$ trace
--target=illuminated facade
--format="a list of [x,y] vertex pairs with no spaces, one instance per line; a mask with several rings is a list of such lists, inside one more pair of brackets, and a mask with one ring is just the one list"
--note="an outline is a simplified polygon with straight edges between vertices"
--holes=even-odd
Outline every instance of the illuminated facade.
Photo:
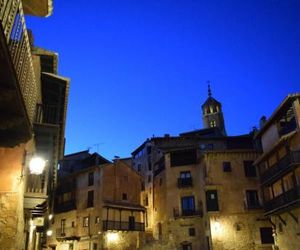
[[[52,0],[36,1],[2,0],[0,4],[0,107],[6,107],[1,111],[0,126],[0,175],[1,179],[0,190],[0,218],[1,222],[0,229],[1,233],[0,244],[2,249],[40,249],[46,241],[47,219],[52,210],[52,193],[56,183],[56,168],[58,160],[63,154],[64,131],[67,105],[69,80],[57,75],[57,64],[48,64],[45,55],[49,55],[53,62],[57,59],[57,54],[48,51],[35,48],[33,44],[33,38],[26,28],[24,14],[47,16],[52,12]],[[45,65],[49,65],[48,69]]]
[[183,133],[178,136],[155,137],[148,139],[132,153],[133,166],[144,178],[144,188],[141,193],[143,204],[147,209],[148,221],[146,228],[146,242],[149,249],[180,249],[184,250],[199,249],[243,249],[248,250],[263,249],[268,250],[272,249],[272,245],[265,239],[272,236],[272,225],[263,215],[262,200],[259,188],[259,180],[253,163],[259,155],[253,142],[253,133],[239,136],[227,136],[220,102],[212,98],[210,89],[208,98],[202,106],[204,129],[197,130]]
[[300,94],[294,94],[286,97],[284,100],[274,112],[268,120],[264,119],[262,121],[261,128],[256,136],[257,139],[261,141],[263,153],[256,162],[257,167],[260,175],[261,187],[263,194],[265,214],[270,220],[273,225],[276,246],[280,249],[300,249],[300,243],[299,239],[300,229],[299,225],[300,209],[300,135],[299,131],[300,127]]
[[136,249],[142,245],[144,238],[144,231],[147,220],[145,208],[140,205],[141,176],[134,170],[127,163],[121,159],[116,160],[112,163],[95,153],[90,155],[88,151],[85,151],[66,156],[60,165],[58,183],[55,200],[55,214],[51,226],[52,235],[48,237],[48,247],[56,250],[67,249]]

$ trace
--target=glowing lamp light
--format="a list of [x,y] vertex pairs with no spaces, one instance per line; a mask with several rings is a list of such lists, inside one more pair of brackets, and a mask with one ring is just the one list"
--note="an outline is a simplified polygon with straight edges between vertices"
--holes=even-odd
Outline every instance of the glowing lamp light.
[[107,241],[113,243],[117,242],[119,239],[119,234],[115,232],[111,232],[107,233]]
[[220,231],[221,227],[221,223],[219,221],[215,221],[214,223],[214,227],[215,231]]
[[50,214],[48,217],[50,221],[52,220],[53,216],[53,214]]
[[52,230],[47,230],[46,235],[50,237],[51,235],[52,237],[53,231]]
[[29,169],[31,174],[35,174],[38,175],[42,174],[42,173],[44,170],[46,163],[47,162],[43,159],[39,157],[35,157],[31,159],[29,163]]

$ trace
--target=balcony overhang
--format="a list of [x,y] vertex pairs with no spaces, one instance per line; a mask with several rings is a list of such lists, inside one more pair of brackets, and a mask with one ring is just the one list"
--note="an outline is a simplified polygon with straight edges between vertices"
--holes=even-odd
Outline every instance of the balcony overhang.
[[27,209],[33,210],[40,207],[43,204],[47,201],[48,196],[43,193],[36,193],[26,192],[24,195],[24,208]]
[[3,29],[0,24],[0,111],[1,115],[0,120],[0,146],[13,147],[21,143],[27,142],[32,136],[32,128],[31,123],[28,116],[26,108],[21,91],[18,80],[13,63],[11,59],[10,52]]
[[24,11],[24,14],[42,17],[46,17],[50,16],[53,12],[53,1],[51,0],[22,0],[23,7]]
[[127,202],[108,201],[104,201],[104,205],[103,206],[104,208],[108,208],[124,210],[136,211],[145,212],[146,210],[146,208],[138,204],[129,203]]

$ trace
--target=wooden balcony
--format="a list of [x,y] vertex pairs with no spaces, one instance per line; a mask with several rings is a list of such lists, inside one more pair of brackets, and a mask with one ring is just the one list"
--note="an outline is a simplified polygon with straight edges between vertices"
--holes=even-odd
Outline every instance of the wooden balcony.
[[27,178],[26,179],[26,184],[24,194],[24,208],[30,210],[32,215],[37,217],[44,216],[48,208],[49,203],[48,205],[47,184],[46,186],[47,178],[47,174],[38,175],[34,175],[28,174]]
[[116,221],[107,220],[103,221],[103,231],[111,230],[126,231],[145,231],[145,224],[140,222],[135,222],[133,223],[121,221]]
[[261,183],[264,184],[273,180],[285,174],[296,164],[300,164],[300,151],[292,151],[279,160],[279,161],[262,173],[261,174]]
[[265,212],[268,214],[276,213],[276,212],[285,210],[290,208],[291,206],[300,205],[300,186],[296,186],[295,188],[291,189],[272,199],[266,202],[265,202],[264,206],[265,208]]
[[32,122],[34,117],[36,100],[39,92],[39,87],[35,77],[32,59],[30,43],[25,23],[22,4],[21,0],[0,0],[0,106],[5,108],[1,111],[0,124],[0,146],[13,146],[29,140],[32,135]]

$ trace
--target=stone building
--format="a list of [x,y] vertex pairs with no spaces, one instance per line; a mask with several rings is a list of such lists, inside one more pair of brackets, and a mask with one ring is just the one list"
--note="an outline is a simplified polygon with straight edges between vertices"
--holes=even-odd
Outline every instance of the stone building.
[[[68,94],[69,79],[58,76],[57,67],[57,54],[34,47],[33,39],[26,27],[24,14],[47,17],[52,11],[52,0],[33,1],[5,0],[0,2],[0,103],[2,108],[0,120],[0,175],[1,179],[0,190],[0,243],[1,249],[40,249],[46,241],[47,219],[52,210],[51,195],[56,183],[56,168],[59,157],[63,155],[64,132]],[[41,168],[45,163],[44,170]]]
[[126,163],[128,160],[117,159],[112,163],[107,160],[96,153],[90,155],[87,150],[66,156],[60,165],[57,190],[56,191],[55,214],[51,226],[52,235],[48,239],[48,248],[57,250],[66,249],[88,249],[92,250],[103,249],[135,249],[141,246],[144,240],[144,229],[147,218],[145,208],[140,205],[141,176]]
[[300,249],[300,228],[299,224],[300,210],[300,137],[299,129],[300,128],[300,93],[288,95],[267,121],[264,116],[261,121],[261,127],[256,136],[256,139],[261,141],[263,153],[255,162],[259,171],[264,202],[265,214],[270,220],[273,226],[273,234],[275,237],[275,244],[279,250]]
[[253,142],[253,133],[239,136],[227,136],[226,133],[221,103],[213,98],[210,89],[208,98],[202,106],[202,112],[204,125],[203,129],[182,133],[178,136],[155,137],[148,139],[132,153],[133,166],[144,178],[144,188],[141,195],[144,204],[147,209],[148,221],[146,228],[146,240],[150,249],[207,249],[272,249],[272,244],[265,244],[264,237],[260,232],[261,228],[272,229],[272,225],[263,217],[262,202],[259,187],[259,182],[255,167],[253,163],[259,155]]

